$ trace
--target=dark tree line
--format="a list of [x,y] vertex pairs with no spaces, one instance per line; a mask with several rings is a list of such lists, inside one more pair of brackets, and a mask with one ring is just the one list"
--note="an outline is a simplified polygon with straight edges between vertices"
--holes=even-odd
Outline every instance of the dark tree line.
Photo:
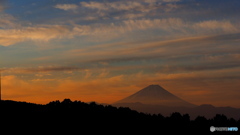
[[[53,132],[80,132],[82,131],[90,133],[93,132],[97,132],[101,133],[113,131],[117,133],[130,133],[131,132],[135,134],[140,133],[152,133],[157,134],[172,133],[188,133],[186,132],[197,134],[217,134],[210,132],[210,126],[221,127],[240,127],[240,120],[230,119],[223,115],[218,113],[213,119],[207,119],[202,116],[198,116],[195,120],[190,120],[190,116],[187,114],[181,114],[177,112],[172,113],[169,117],[165,117],[160,114],[147,114],[138,112],[125,107],[121,107],[117,108],[110,105],[100,105],[93,102],[89,103],[85,103],[80,101],[71,101],[70,99],[66,99],[61,102],[57,100],[58,101],[53,101],[45,105],[41,105],[29,103],[22,102],[8,101],[1,101],[1,121],[5,127],[18,127],[23,127],[31,129],[35,129],[37,131],[42,131],[46,129]],[[228,132],[228,134],[235,134],[240,132]],[[220,134],[224,134],[227,132],[217,132]]]

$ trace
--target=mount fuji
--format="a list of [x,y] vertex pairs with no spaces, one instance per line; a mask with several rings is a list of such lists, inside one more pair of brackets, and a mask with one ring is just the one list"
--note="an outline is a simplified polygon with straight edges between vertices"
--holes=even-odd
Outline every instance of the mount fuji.
[[188,113],[191,117],[193,119],[197,117],[198,116],[204,116],[207,118],[212,118],[217,114],[223,114],[229,117],[236,118],[234,119],[238,119],[240,118],[239,113],[240,115],[240,108],[224,107],[215,107],[209,104],[206,104],[198,106],[188,102],[174,95],[158,85],[151,85],[127,97],[112,104],[113,105],[119,107],[128,107],[132,109],[137,111],[146,113],[157,114],[159,113],[165,116],[167,116],[172,113],[174,112],[178,112],[184,114]]
[[183,100],[169,92],[160,86],[158,85],[150,85],[145,88],[123,99],[116,102],[114,103],[117,104],[134,103],[139,103],[147,105],[159,105],[171,107],[193,107],[197,106],[195,105]]

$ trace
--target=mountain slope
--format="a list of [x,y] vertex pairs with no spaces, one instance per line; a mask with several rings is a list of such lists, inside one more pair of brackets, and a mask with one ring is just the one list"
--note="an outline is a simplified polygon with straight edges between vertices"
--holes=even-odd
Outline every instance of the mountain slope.
[[155,105],[159,105],[175,107],[181,107],[179,106],[186,107],[192,107],[196,106],[183,100],[169,92],[160,86],[158,85],[149,85],[149,86],[121,100],[116,102],[115,104],[130,103],[136,103],[138,102],[144,104]]

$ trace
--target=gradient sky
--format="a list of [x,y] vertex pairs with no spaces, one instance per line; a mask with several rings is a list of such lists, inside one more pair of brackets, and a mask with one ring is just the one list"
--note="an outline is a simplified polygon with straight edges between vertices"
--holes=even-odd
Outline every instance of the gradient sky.
[[240,14],[240,0],[97,0],[93,1],[73,0],[0,0],[0,67],[2,74],[2,98],[6,99],[39,103],[47,103],[53,100],[61,100],[65,98],[84,101],[94,101],[102,103],[113,103],[151,84],[159,84],[170,92],[185,100],[197,105],[210,104],[217,106],[227,106],[240,107]]

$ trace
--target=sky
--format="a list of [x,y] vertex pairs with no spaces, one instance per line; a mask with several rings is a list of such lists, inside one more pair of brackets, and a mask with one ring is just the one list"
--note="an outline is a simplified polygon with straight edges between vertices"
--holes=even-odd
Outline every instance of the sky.
[[159,84],[170,92],[187,101],[197,105],[206,104],[211,104],[215,106],[230,106],[240,108],[240,18],[240,0],[94,0],[20,0],[0,0],[0,68],[2,75],[2,99],[22,101],[44,104],[54,100],[62,100],[66,98],[87,102],[94,101],[101,103],[113,103],[138,91],[152,84]]

